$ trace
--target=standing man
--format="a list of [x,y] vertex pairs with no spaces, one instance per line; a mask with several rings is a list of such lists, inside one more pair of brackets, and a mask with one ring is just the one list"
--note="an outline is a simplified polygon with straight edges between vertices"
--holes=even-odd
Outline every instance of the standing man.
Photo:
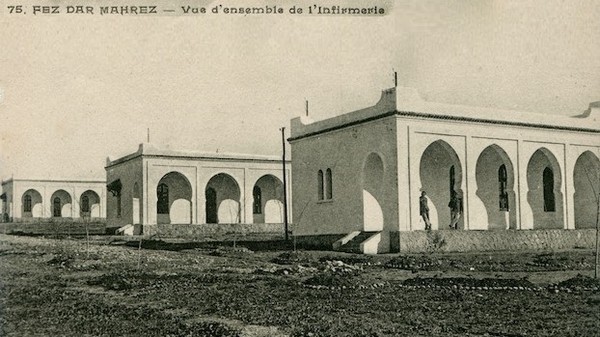
[[429,213],[428,202],[425,191],[422,191],[419,199],[420,205],[420,214],[423,219],[425,223],[425,229],[427,230],[431,230],[431,223],[429,217]]
[[460,219],[463,209],[463,205],[462,198],[456,191],[452,190],[451,193],[450,201],[448,205],[450,209],[451,213],[451,222],[449,227],[453,229],[458,229],[458,223]]

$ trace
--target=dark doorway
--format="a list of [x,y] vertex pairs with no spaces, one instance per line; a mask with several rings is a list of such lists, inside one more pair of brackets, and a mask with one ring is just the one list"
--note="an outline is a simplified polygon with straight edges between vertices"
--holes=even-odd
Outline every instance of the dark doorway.
[[55,197],[53,201],[54,205],[53,210],[53,216],[56,217],[62,217],[62,211],[61,207],[62,207],[60,198],[59,197]]
[[210,187],[206,189],[205,194],[206,202],[205,206],[206,214],[206,223],[218,223],[217,208],[217,195],[215,189]]

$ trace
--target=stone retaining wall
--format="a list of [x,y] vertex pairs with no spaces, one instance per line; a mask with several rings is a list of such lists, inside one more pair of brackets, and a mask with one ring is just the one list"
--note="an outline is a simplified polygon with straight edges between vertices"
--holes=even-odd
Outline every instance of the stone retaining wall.
[[19,234],[42,235],[86,235],[86,233],[93,235],[101,235],[106,234],[106,224],[102,222],[91,222],[86,224],[81,222],[68,221],[70,222],[31,223],[0,223],[0,233],[7,234]]
[[237,235],[243,236],[262,235],[269,235],[281,237],[284,235],[284,224],[160,224],[158,225],[143,225],[143,234],[149,236],[153,235],[166,238],[204,238],[214,236]]
[[394,232],[390,233],[391,251],[405,253],[438,251],[449,252],[517,250],[555,250],[579,248],[595,248],[595,229],[558,230],[518,230],[496,231],[432,231]]

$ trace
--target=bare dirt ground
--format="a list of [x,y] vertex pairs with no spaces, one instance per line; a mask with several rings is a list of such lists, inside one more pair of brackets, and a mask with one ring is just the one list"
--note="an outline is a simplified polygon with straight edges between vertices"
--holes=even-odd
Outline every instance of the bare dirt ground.
[[0,235],[0,336],[600,336],[600,284],[590,277],[593,273],[593,253],[589,249],[555,252],[398,255],[369,256],[319,251],[289,251],[283,242],[269,241],[223,242],[174,242],[152,241],[123,241],[97,237],[88,243],[85,239],[47,238]]

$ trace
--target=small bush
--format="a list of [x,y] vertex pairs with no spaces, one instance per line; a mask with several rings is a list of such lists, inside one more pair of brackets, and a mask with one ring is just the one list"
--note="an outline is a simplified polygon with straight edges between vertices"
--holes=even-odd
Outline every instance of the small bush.
[[446,242],[442,234],[438,231],[430,231],[428,232],[427,233],[427,251],[431,252],[431,253],[439,251],[445,246],[446,246]]

